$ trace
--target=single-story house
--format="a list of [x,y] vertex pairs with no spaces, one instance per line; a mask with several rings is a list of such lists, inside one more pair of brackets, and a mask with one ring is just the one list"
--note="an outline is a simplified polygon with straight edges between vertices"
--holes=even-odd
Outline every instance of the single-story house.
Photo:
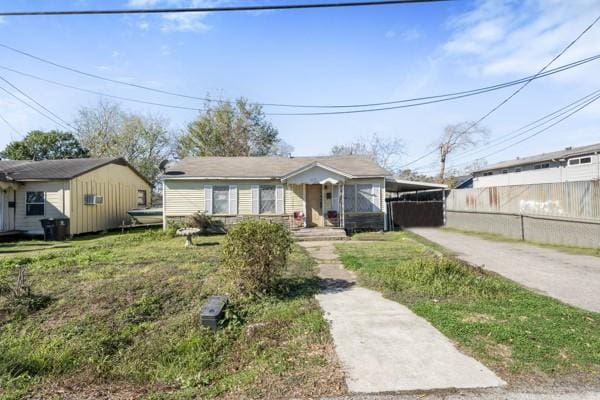
[[322,156],[318,157],[205,157],[187,158],[166,167],[162,175],[163,189],[163,221],[165,229],[169,221],[182,219],[197,212],[207,213],[227,226],[245,218],[258,218],[281,222],[291,227],[337,227],[352,230],[383,230],[387,224],[385,201],[386,177],[393,175],[366,156]]
[[473,173],[473,188],[480,188],[498,186],[503,186],[566,182],[600,180],[600,143],[578,147],[568,147],[562,150],[525,157],[521,157],[511,160],[497,163],[483,167]]
[[149,206],[151,199],[151,183],[122,158],[89,158],[39,161],[0,161],[0,232],[22,232],[26,234],[38,235],[44,233],[39,220],[51,218],[69,218],[70,235],[101,231],[118,227],[128,218],[127,211],[132,208]]

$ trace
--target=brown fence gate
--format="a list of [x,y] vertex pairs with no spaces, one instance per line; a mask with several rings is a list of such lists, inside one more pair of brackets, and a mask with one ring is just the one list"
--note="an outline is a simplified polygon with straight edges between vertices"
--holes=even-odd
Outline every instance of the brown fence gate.
[[444,223],[444,201],[394,201],[388,203],[389,211],[394,227],[398,227],[402,228],[409,227],[431,227],[442,226]]

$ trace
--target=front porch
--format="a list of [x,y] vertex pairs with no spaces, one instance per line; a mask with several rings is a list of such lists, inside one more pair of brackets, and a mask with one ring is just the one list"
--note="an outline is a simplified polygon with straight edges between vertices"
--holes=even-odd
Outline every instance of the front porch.
[[322,229],[333,228],[343,229],[347,232],[353,232],[363,230],[385,230],[385,208],[383,204],[385,185],[384,178],[356,178],[317,163],[313,163],[282,178],[282,183],[286,184],[287,188],[286,193],[290,193],[296,200],[292,199],[288,202],[293,206],[285,208],[291,211],[293,219],[292,229],[301,229],[318,228]]

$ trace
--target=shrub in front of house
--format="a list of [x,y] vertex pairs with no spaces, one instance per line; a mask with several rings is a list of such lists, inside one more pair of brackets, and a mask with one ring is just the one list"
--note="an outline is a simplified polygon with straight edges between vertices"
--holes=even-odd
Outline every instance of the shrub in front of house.
[[197,212],[186,219],[186,226],[200,229],[200,233],[206,233],[207,230],[212,227],[215,223],[210,215],[203,212]]
[[289,230],[283,225],[260,220],[246,220],[235,225],[228,231],[222,246],[221,271],[231,287],[230,289],[233,295],[249,296],[265,294],[275,289],[278,280],[286,266],[293,242]]

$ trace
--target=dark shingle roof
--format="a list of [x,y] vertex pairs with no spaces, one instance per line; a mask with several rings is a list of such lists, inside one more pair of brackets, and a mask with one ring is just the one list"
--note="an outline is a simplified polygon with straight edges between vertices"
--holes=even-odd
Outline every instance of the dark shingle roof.
[[365,156],[329,156],[307,157],[188,157],[166,168],[164,178],[190,177],[203,178],[232,178],[236,177],[243,178],[280,178],[302,168],[316,163],[355,177],[377,177],[392,176],[390,172],[382,168],[370,158]]
[[[3,180],[20,181],[43,180],[56,180],[71,179],[108,164],[117,164],[132,167],[122,158],[83,158],[79,159],[50,160],[36,161],[18,161],[0,160],[0,176]],[[145,180],[136,170],[131,168]]]
[[600,151],[600,143],[585,146],[568,148],[563,150],[515,159],[501,162],[486,166],[474,172],[480,172],[512,167],[516,166],[525,165],[547,161],[562,159],[582,155],[592,154]]

